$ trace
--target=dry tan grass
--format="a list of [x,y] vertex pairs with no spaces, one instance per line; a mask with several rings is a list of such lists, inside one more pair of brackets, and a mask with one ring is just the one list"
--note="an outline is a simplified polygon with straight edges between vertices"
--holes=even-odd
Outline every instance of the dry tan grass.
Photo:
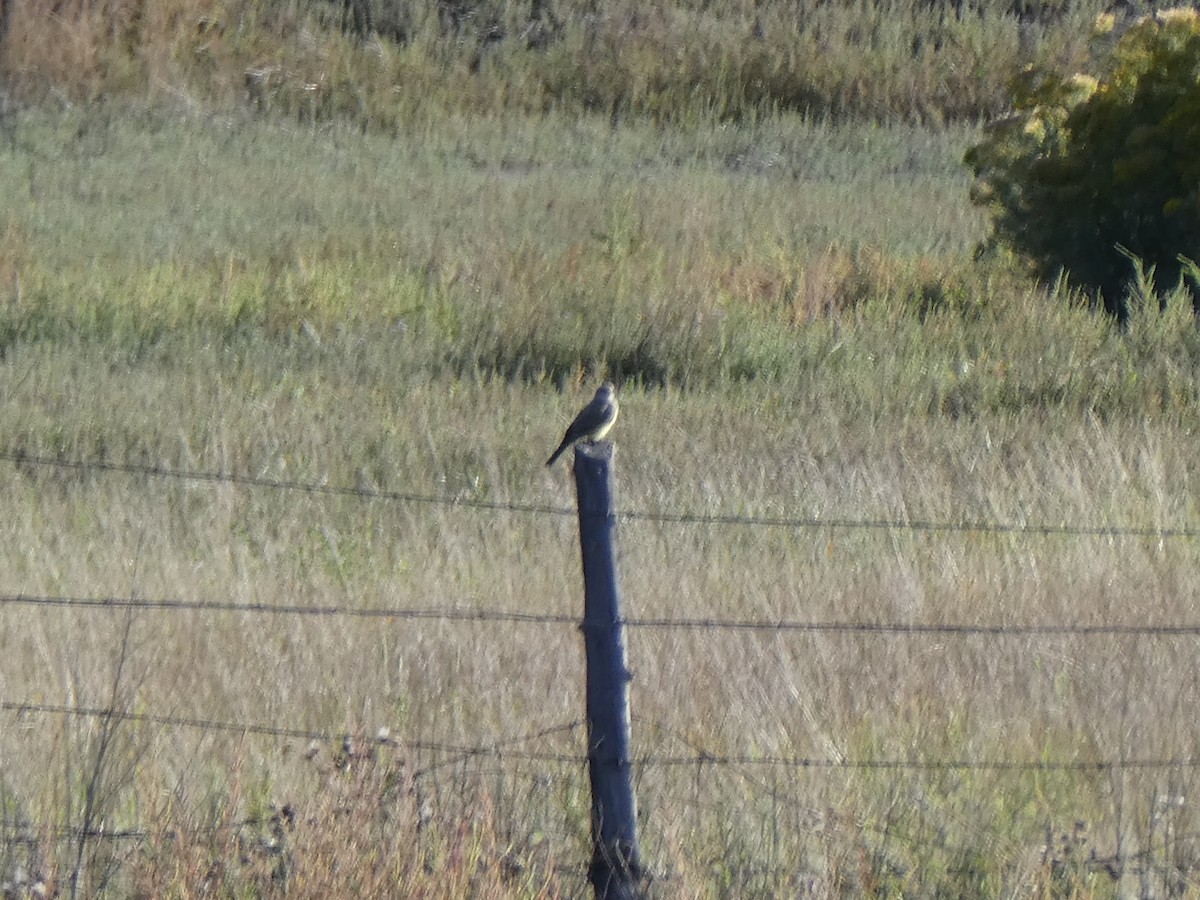
[[[954,134],[765,123],[759,131],[612,131],[606,122],[444,123],[404,143],[222,120],[132,123],[107,109],[21,122],[16,164],[0,170],[11,208],[0,248],[4,324],[0,412],[6,450],[470,500],[570,506],[570,480],[543,459],[634,323],[661,328],[665,376],[623,383],[617,490],[622,510],[803,518],[1174,527],[1196,522],[1192,324],[1175,313],[1138,318],[1126,333],[1010,276],[964,275],[972,219],[951,168]],[[294,892],[359,894],[386,883],[434,896],[578,896],[588,855],[587,777],[581,766],[582,648],[574,625],[81,608],[0,604],[1,699],[296,729],[278,736],[6,709],[0,741],[4,825],[34,822],[42,857],[25,866],[62,888],[79,868],[84,888],[111,892],[263,894],[286,859]],[[629,631],[643,844],[664,896],[1108,896],[1119,887],[1088,854],[1139,864],[1194,861],[1191,767],[1017,771],[976,768],[856,768],[859,761],[1190,759],[1195,749],[1193,636],[900,634],[640,629]],[[457,608],[577,615],[581,604],[575,526],[570,517],[1,463],[0,592],[344,607]],[[631,616],[929,624],[1193,624],[1193,539],[671,523],[628,517],[621,522],[622,577]],[[104,829],[146,829],[148,838],[121,842],[56,840],[85,821]],[[549,731],[500,755],[459,757],[430,744],[473,747]],[[521,341],[559,340],[559,363],[520,366]],[[780,153],[786,162],[751,175],[726,161],[731,153]],[[798,304],[806,276],[832,313]],[[896,179],[915,156],[931,175]],[[763,765],[774,757],[812,759],[813,766]],[[854,252],[827,238],[864,234]],[[368,749],[380,727],[396,742]]]
[[[438,757],[404,749],[406,740],[478,745],[571,722],[581,714],[582,662],[577,632],[562,625],[390,621],[168,612],[137,613],[126,683],[132,711],[368,735],[386,726],[400,743],[392,760],[336,774],[331,747],[310,761],[304,739],[236,738],[186,729],[123,726],[136,768],[120,780],[104,825],[202,823],[213,803],[233,816],[288,804],[302,824],[292,844],[297,874],[316,896],[339,882],[323,860],[356,858],[380,816],[412,829],[420,819],[405,777]],[[636,749],[652,756],[708,753],[821,759],[1110,760],[1192,756],[1195,677],[1189,637],[1027,637],[635,631],[630,633]],[[307,605],[481,608],[569,614],[580,606],[574,524],[569,518],[289,494],[238,487],[9,467],[2,567],[10,590],[32,595],[176,597]],[[618,436],[621,507],[794,516],[1169,526],[1195,520],[1189,443],[1169,427],[1147,423],[929,420],[920,426],[834,417],[828,405],[763,386],[716,396],[627,390]],[[378,447],[370,482],[383,489],[569,504],[567,476],[536,466],[573,402],[536,387],[434,380],[424,384],[355,383],[322,366],[281,371],[274,385],[258,383],[254,365],[215,366],[207,350],[163,370],[101,364],[94,350],[78,346],[69,359],[43,359],[5,401],[6,415],[23,429],[48,406],[63,431],[140,435],[124,459],[353,485],[367,447]],[[631,616],[921,623],[1180,625],[1194,623],[1194,543],[1176,540],[674,525],[631,520],[622,524],[622,573]],[[1041,826],[1085,820],[1102,855],[1148,842],[1150,806],[1172,791],[1187,794],[1187,769],[1102,775],[771,770],[746,765],[702,771],[647,768],[639,773],[647,848],[654,863],[672,867],[676,896],[708,891],[717,865],[753,892],[767,887],[738,868],[778,864],[777,886],[808,878],[821,894],[856,891],[842,855],[880,840],[846,823],[913,828],[887,798],[910,781],[921,808],[1011,876],[1039,877]],[[438,770],[432,796],[447,897],[506,855],[544,847],[575,864],[585,858],[586,806],[581,770],[510,762]],[[8,699],[105,706],[122,613],[4,606]],[[6,785],[35,820],[61,820],[94,748],[96,722],[25,716],[4,732]],[[189,884],[200,856],[230,857],[200,832],[159,850]],[[413,861],[373,846],[367,878],[400,879]],[[533,749],[580,753],[578,732],[542,741]],[[910,864],[929,835],[915,834],[894,851]],[[1012,814],[974,808],[999,790]],[[17,352],[5,363],[11,375],[31,360]],[[494,862],[462,862],[467,849]],[[331,809],[349,802],[349,825]]]

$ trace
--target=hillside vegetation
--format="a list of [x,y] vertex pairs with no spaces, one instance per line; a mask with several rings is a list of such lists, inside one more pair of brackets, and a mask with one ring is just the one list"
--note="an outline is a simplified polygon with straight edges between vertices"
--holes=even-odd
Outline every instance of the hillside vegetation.
[[1096,11],[821,3],[541,4],[543,35],[529,4],[376,4],[370,33],[343,33],[341,5],[299,2],[45,3],[5,4],[0,169],[0,883],[15,896],[289,896],[574,897],[584,894],[590,847],[584,746],[578,557],[569,475],[542,464],[575,410],[605,375],[618,380],[623,412],[616,429],[622,579],[629,610],[636,766],[644,854],[663,897],[1195,896],[1196,625],[1197,335],[1188,295],[1135,283],[1124,328],[1060,285],[1043,286],[974,249],[987,231],[961,161],[1024,55],[1071,61]]
[[347,0],[174,0],[152,3],[141,0],[32,0],[5,5],[0,70],[17,95],[60,93],[77,99],[129,94],[205,104],[249,103],[256,108],[309,121],[351,121],[366,127],[397,131],[432,113],[560,112],[683,122],[712,118],[741,121],[788,110],[822,118],[927,121],[977,120],[1007,107],[1006,80],[1031,61],[1070,67],[1080,55],[1102,0],[1068,4],[1049,0],[902,0],[767,2],[724,0],[703,3],[570,0]]

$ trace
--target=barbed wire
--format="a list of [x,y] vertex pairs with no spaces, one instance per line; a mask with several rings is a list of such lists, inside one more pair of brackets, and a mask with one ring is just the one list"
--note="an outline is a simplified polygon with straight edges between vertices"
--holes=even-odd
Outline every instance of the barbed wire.
[[462,621],[471,622],[516,622],[532,624],[579,624],[579,617],[562,614],[546,614],[512,611],[460,608],[399,608],[332,605],[273,604],[258,602],[216,601],[175,598],[105,597],[84,597],[11,594],[0,596],[0,606],[13,605],[95,609],[116,611],[127,610],[195,612],[226,612],[263,615]]
[[[817,621],[782,619],[627,617],[620,622],[629,629],[653,630],[842,633],[875,635],[920,636],[1049,637],[1057,636],[1200,637],[1200,624],[987,623],[940,623]],[[579,615],[458,607],[380,607],[372,606],[283,604],[174,598],[50,596],[18,594],[0,595],[0,606],[32,606],[119,611],[128,610],[251,614],[306,617],[332,617],[489,623],[506,622],[539,625],[583,625]]]
[[[967,533],[1045,537],[1064,536],[1113,538],[1200,539],[1200,527],[1174,526],[1134,526],[1119,524],[1079,525],[1064,523],[991,522],[982,520],[939,521],[924,519],[874,517],[870,518],[805,516],[790,517],[628,510],[617,513],[620,520],[670,524],[774,528],[800,530],[902,531],[934,533]],[[154,478],[238,486],[354,499],[430,505],[486,511],[570,517],[577,513],[573,508],[543,503],[480,500],[434,494],[343,486],[214,471],[178,469],[162,466],[79,459],[65,459],[13,451],[0,451],[0,460],[15,464],[81,471],[96,471]]]
[[1085,525],[972,521],[943,521],[912,519],[868,518],[778,517],[631,511],[618,513],[618,518],[664,524],[681,524],[743,526],[800,530],[885,531],[1009,535],[1044,537],[1066,536],[1079,537],[1182,539],[1200,538],[1200,528],[1114,525]]
[[883,635],[984,636],[992,637],[1065,636],[1145,636],[1176,637],[1200,635],[1200,625],[1068,624],[978,624],[877,622],[722,619],[713,618],[681,619],[629,618],[623,623],[631,629],[796,632],[873,634]]
[[[588,755],[528,748],[528,744],[560,734],[574,734],[583,726],[580,720],[475,746],[434,741],[363,737],[352,732],[224,721],[105,708],[0,700],[0,710],[21,715],[65,715],[150,724],[165,727],[331,743],[358,740],[364,745],[385,744],[448,756],[411,772],[414,780],[483,757],[578,766],[588,763]],[[1200,766],[1200,757],[1151,757],[1085,760],[958,759],[809,757],[782,755],[712,753],[688,740],[685,754],[639,754],[632,762],[642,769],[698,768],[872,771],[985,771],[1014,773],[1071,772],[1100,774],[1129,770],[1193,769]],[[813,621],[790,619],[631,617],[622,621],[627,628],[651,631],[717,631],[914,636],[1014,637],[1099,636],[1200,637],[1200,624],[944,623]],[[580,626],[580,616],[493,609],[285,604],[174,598],[0,595],[0,604],[75,609],[166,611],[291,616]],[[1019,523],[866,518],[775,517],[642,511],[620,512],[619,519],[664,524],[807,529],[1115,538],[1194,539],[1200,536],[1200,528]],[[311,495],[561,517],[575,516],[575,509],[548,504],[490,501],[411,492],[389,491],[216,472],[87,460],[70,460],[0,451],[0,460],[15,464],[301,493]],[[160,833],[139,829],[105,831],[64,828],[47,833],[52,840],[146,840]],[[22,827],[2,840],[33,840],[37,837]],[[224,826],[230,828],[254,827],[270,820],[247,819]]]
[[[1067,771],[1104,773],[1116,770],[1200,768],[1200,756],[1174,757],[1129,757],[1117,759],[1081,760],[933,759],[910,758],[890,759],[857,759],[845,757],[805,757],[763,754],[720,754],[698,749],[693,754],[675,755],[638,754],[633,759],[633,765],[647,767],[766,767],[797,770],[816,769],[865,770],[1056,772]],[[332,742],[354,738],[353,733],[223,721],[92,707],[85,707],[17,701],[0,701],[0,710],[21,714],[50,714],[141,722],[179,728]],[[500,757],[518,761],[551,762],[578,765],[588,762],[587,754],[515,749],[520,745],[555,734],[575,732],[583,723],[574,721],[472,747],[425,740],[375,740],[401,747],[461,755],[458,759],[446,760],[429,767],[428,771],[475,757]]]
[[397,741],[388,736],[363,737],[351,731],[336,731],[223,721],[204,718],[129,711],[107,707],[93,707],[6,700],[0,702],[0,711],[12,712],[19,715],[40,714],[64,715],[83,718],[98,718],[204,731],[254,735],[328,743],[361,740],[367,743],[383,745],[392,744],[417,751],[456,754],[468,756],[500,755],[507,740],[526,741],[525,735],[514,739],[506,739],[483,746],[469,746],[433,741]]
[[146,840],[156,837],[170,839],[180,834],[215,835],[223,832],[270,825],[278,815],[263,817],[249,817],[218,825],[202,827],[170,827],[154,830],[143,828],[111,829],[86,828],[78,826],[57,826],[27,822],[10,825],[0,830],[0,842],[20,844],[58,843],[83,839],[115,841],[134,840]]
[[0,460],[17,464],[80,471],[95,471],[173,480],[232,485],[289,492],[357,499],[455,507],[487,511],[569,516],[575,515],[575,509],[547,504],[473,500],[440,495],[331,485],[323,483],[273,479],[262,476],[199,470],[188,470],[141,464],[117,463],[99,460],[64,459],[0,450]]
[[452,754],[452,758],[431,765],[417,771],[413,776],[477,757],[512,757],[523,760],[585,762],[587,757],[565,756],[561,754],[530,752],[511,752],[511,748],[563,732],[573,732],[581,727],[582,719],[510,737],[499,738],[485,744],[471,746],[424,740],[396,740],[388,731],[374,737],[364,736],[352,731],[338,731],[223,721],[204,718],[129,711],[107,707],[76,706],[25,701],[0,700],[0,710],[17,714],[62,715],[83,718],[99,718],[210,732],[218,732],[306,740],[319,743],[361,742],[365,745],[390,745],[423,752]]
[[755,767],[802,770],[835,769],[839,770],[980,771],[1011,772],[1061,772],[1068,771],[1102,773],[1125,770],[1150,770],[1195,768],[1200,766],[1200,757],[1133,758],[1113,760],[1056,760],[886,759],[814,758],[779,756],[702,754],[693,755],[635,757],[635,764],[650,767]]
[[[578,719],[562,725],[552,727],[503,741],[503,753],[491,753],[486,755],[502,755],[508,758],[524,761],[534,760],[541,762],[551,761],[578,764],[588,761],[586,756],[546,753],[547,759],[542,759],[537,751],[515,751],[513,748],[521,744],[543,739],[558,734],[573,734],[582,728],[584,720]],[[413,779],[423,778],[439,770],[456,766],[484,754],[477,752],[463,754],[425,766],[414,771]]]

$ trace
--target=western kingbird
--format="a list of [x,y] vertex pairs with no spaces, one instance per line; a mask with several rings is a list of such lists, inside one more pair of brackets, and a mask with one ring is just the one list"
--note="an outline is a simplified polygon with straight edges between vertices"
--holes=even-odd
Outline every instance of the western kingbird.
[[612,427],[618,415],[619,407],[615,393],[615,387],[612,382],[605,382],[598,390],[593,398],[578,414],[567,429],[561,442],[545,464],[550,467],[565,450],[579,440],[586,440],[591,443],[603,438]]

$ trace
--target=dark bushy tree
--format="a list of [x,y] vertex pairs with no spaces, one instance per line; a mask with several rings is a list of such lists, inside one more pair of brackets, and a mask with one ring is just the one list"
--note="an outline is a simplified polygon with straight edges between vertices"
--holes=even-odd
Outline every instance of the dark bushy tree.
[[992,245],[1009,247],[1042,278],[1053,279],[1065,271],[1073,283],[1097,291],[1110,312],[1122,319],[1127,315],[1125,296],[1133,256],[1152,268],[1163,288],[1177,282],[1183,270],[1181,258],[1200,258],[1200,14],[1188,8],[1170,10],[1140,19],[1115,40],[1105,35],[1115,24],[1111,16],[1100,17],[1093,61],[1097,77],[1079,74],[1065,77],[1030,68],[1014,84],[1015,113],[990,128],[984,140],[967,152],[966,161],[976,176],[973,201],[993,209]]

